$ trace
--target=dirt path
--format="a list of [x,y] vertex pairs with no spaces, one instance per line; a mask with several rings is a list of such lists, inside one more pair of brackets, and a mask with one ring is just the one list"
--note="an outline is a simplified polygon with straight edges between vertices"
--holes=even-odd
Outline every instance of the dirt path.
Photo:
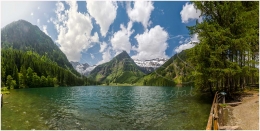
[[251,91],[247,93],[252,93],[255,95],[247,97],[243,97],[242,104],[239,105],[234,107],[230,107],[233,109],[232,113],[235,120],[235,125],[239,126],[241,130],[259,130],[259,92],[253,91]]

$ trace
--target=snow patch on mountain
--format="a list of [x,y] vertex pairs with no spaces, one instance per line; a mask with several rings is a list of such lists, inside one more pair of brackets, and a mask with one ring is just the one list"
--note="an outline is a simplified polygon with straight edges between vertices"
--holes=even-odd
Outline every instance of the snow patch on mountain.
[[143,61],[138,59],[134,59],[134,61],[138,66],[143,67],[150,67],[157,68],[164,64],[168,59],[164,58],[154,58],[156,59],[144,60]]
[[90,65],[86,63],[82,64],[78,62],[74,62],[72,61],[70,62],[76,71],[83,75],[87,76],[96,66],[97,65],[91,66]]

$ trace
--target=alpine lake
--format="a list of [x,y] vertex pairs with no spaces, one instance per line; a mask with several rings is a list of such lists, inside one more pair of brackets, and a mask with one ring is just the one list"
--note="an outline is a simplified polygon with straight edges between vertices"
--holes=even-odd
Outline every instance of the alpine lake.
[[193,87],[170,87],[148,86],[77,86],[73,87],[55,87],[33,88],[10,90],[10,94],[5,94],[3,98],[4,103],[1,112],[1,129],[4,130],[60,130],[205,130],[212,102],[208,97],[201,95],[195,93]]

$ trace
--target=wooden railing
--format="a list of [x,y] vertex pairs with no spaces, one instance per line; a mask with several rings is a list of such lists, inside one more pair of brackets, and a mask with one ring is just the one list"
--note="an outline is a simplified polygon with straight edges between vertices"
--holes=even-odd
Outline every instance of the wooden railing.
[[206,130],[217,130],[219,129],[218,114],[218,100],[219,102],[218,97],[218,92],[216,92],[213,100],[212,106],[210,112],[208,121],[207,125]]
[[1,99],[0,97],[1,103],[1,109],[3,106],[3,94],[1,94]]

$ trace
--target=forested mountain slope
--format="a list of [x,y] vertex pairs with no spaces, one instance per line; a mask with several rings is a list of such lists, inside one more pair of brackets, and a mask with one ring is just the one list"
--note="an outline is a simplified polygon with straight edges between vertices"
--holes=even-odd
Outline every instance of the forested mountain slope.
[[136,83],[139,85],[143,85],[162,86],[174,86],[177,84],[191,84],[192,82],[192,78],[190,75],[190,74],[193,69],[191,66],[192,66],[188,61],[188,54],[189,50],[185,50],[180,53],[173,56],[160,67],[153,72],[145,76]]
[[10,88],[24,88],[28,87],[30,88],[34,87],[65,86],[85,85],[98,84],[98,83],[81,76],[72,66],[63,52],[53,43],[52,39],[43,32],[37,27],[28,22],[23,20],[19,20],[8,25],[1,29],[1,85]]
[[11,47],[14,49],[16,49],[24,51],[32,51],[37,53],[41,56],[44,55],[50,59],[51,60],[55,62],[60,66],[66,68],[67,68],[79,76],[79,73],[73,68],[71,64],[68,60],[66,56],[52,40],[50,37],[40,30],[38,26],[32,24],[24,20],[19,20],[11,23],[7,25],[1,29],[1,48],[5,49]]
[[119,54],[110,61],[106,63],[99,65],[93,70],[91,71],[90,76],[91,77],[98,81],[102,82],[111,83],[133,83],[139,79],[137,78],[143,77],[141,76],[145,75],[135,63],[127,53],[128,52],[123,51],[123,52]]

